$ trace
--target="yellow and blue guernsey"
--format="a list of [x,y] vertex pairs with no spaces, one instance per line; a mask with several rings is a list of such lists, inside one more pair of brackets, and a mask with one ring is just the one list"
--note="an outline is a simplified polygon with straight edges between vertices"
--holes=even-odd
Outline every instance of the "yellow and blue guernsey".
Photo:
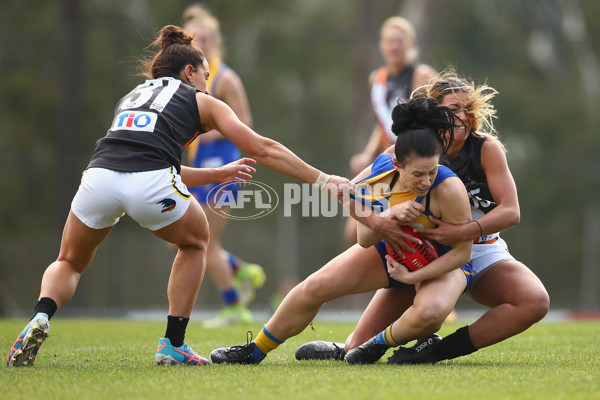
[[[384,191],[377,187],[379,181],[385,177],[396,172],[393,162],[393,155],[388,153],[383,153],[377,157],[372,166],[371,172],[368,176],[357,183],[357,193],[351,197],[368,205],[378,214],[392,206],[409,200],[420,202],[424,197],[418,196],[411,191],[404,191],[392,192],[391,189],[397,177],[393,177],[391,185],[385,184]],[[458,176],[446,166],[440,165],[435,179],[426,197],[425,211],[410,225],[415,228],[419,227],[432,228],[436,225],[428,219],[428,215],[432,215],[429,209],[429,194],[441,183],[450,177]],[[381,257],[387,274],[387,263],[385,259],[387,252],[384,240],[374,245]],[[449,251],[451,247],[442,245],[432,240],[440,256]],[[468,283],[472,276],[472,266],[470,262],[461,268],[466,276]],[[403,284],[391,278],[388,272],[389,288]]]
[[[208,143],[199,143],[199,141],[194,141],[188,148],[188,162],[192,167],[201,168],[216,168],[237,160],[241,157],[241,152],[232,142],[224,138],[219,139]],[[211,59],[209,63],[209,78],[207,81],[207,86],[211,95],[217,99],[216,92],[217,85],[220,79],[229,67],[219,59]],[[215,183],[196,187],[189,188],[190,192],[194,194],[198,201],[202,204],[206,204],[213,195],[210,191],[219,184]],[[231,183],[227,185],[227,190],[232,192],[234,199],[240,184]]]

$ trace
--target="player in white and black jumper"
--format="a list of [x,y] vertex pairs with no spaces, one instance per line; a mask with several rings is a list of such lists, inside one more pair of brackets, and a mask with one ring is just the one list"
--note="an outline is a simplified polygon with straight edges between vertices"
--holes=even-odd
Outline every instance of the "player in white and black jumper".
[[154,44],[161,48],[142,64],[142,73],[149,79],[134,89],[117,103],[113,120],[107,135],[98,141],[73,202],[64,229],[58,259],[45,270],[34,317],[24,329],[9,352],[7,362],[9,366],[33,365],[40,346],[49,332],[49,321],[57,310],[74,295],[82,273],[89,265],[98,247],[121,217],[126,214],[157,236],[177,246],[178,250],[172,266],[167,290],[169,313],[165,337],[160,339],[155,359],[158,364],[206,365],[209,361],[195,353],[184,341],[186,328],[205,272],[207,242],[209,238],[206,216],[198,203],[186,188],[214,182],[236,181],[243,182],[255,171],[248,163],[256,163],[253,159],[245,158],[215,169],[181,167],[182,150],[199,135],[215,128],[243,151],[269,168],[304,182],[317,184],[338,196],[349,184],[347,179],[325,174],[307,164],[278,142],[259,135],[241,122],[226,104],[205,93],[209,71],[207,62],[201,50],[192,45],[193,37],[178,27],[170,25],[163,28]]

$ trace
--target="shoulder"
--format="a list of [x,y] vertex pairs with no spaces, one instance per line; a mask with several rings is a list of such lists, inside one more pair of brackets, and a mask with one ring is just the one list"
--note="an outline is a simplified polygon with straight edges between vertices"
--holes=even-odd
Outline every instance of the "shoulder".
[[490,138],[486,138],[481,147],[481,165],[484,173],[488,178],[494,174],[503,173],[510,174],[507,159],[503,145],[496,139]]
[[375,159],[372,166],[372,170],[382,171],[389,170],[393,168],[393,155],[389,153],[382,153]]
[[226,97],[228,93],[229,94],[243,89],[243,85],[242,81],[237,73],[231,68],[226,69],[222,70],[217,83],[216,92],[217,97],[222,98]]
[[203,118],[203,122],[207,122],[206,119],[212,119],[212,116],[219,112],[222,107],[227,107],[226,103],[212,96],[202,92],[197,92],[195,97],[199,112]]
[[483,137],[478,139],[483,142],[482,143],[482,151],[486,150],[487,151],[499,151],[505,154],[504,147],[501,142],[497,138],[493,137]]
[[415,68],[413,75],[413,82],[414,88],[421,86],[429,82],[433,78],[437,75],[437,71],[429,65],[425,64],[418,64]]
[[440,177],[439,178],[440,180],[444,180],[450,177],[457,176],[450,168],[444,165],[440,165],[438,168],[438,174],[436,178]]
[[506,160],[505,148],[499,140],[495,138],[485,138],[481,146],[481,158],[483,163],[487,160],[491,159],[502,160]]

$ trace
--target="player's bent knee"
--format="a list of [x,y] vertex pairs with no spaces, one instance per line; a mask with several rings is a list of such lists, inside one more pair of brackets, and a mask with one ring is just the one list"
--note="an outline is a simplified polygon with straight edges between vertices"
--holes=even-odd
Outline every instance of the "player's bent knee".
[[327,294],[331,292],[331,287],[326,281],[326,279],[315,278],[314,276],[310,276],[303,282],[299,285],[302,293],[303,297],[309,301],[315,303],[320,303],[324,302],[328,300],[330,296]]
[[449,313],[448,309],[445,305],[438,302],[431,302],[423,304],[416,307],[416,316],[419,321],[418,325],[428,329],[439,329],[442,325],[446,318]]
[[533,323],[537,322],[544,318],[547,313],[549,309],[550,301],[548,293],[544,290],[538,290],[537,292],[531,293],[527,302],[526,301],[527,314],[532,324]]

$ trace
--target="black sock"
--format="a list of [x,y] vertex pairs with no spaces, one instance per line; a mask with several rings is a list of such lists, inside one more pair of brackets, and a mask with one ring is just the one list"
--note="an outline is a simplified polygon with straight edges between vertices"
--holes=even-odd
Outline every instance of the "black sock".
[[445,337],[435,347],[432,352],[438,361],[446,360],[470,354],[477,350],[473,345],[468,332],[468,325],[460,328],[452,334]]
[[53,299],[46,297],[44,297],[39,299],[35,307],[35,311],[34,318],[37,313],[44,313],[48,315],[48,319],[51,319],[55,313],[57,309],[57,305]]
[[181,316],[170,316],[169,314],[168,319],[167,327],[165,335],[165,338],[168,338],[174,347],[179,347],[183,345],[185,337],[186,329],[190,318],[185,318]]

